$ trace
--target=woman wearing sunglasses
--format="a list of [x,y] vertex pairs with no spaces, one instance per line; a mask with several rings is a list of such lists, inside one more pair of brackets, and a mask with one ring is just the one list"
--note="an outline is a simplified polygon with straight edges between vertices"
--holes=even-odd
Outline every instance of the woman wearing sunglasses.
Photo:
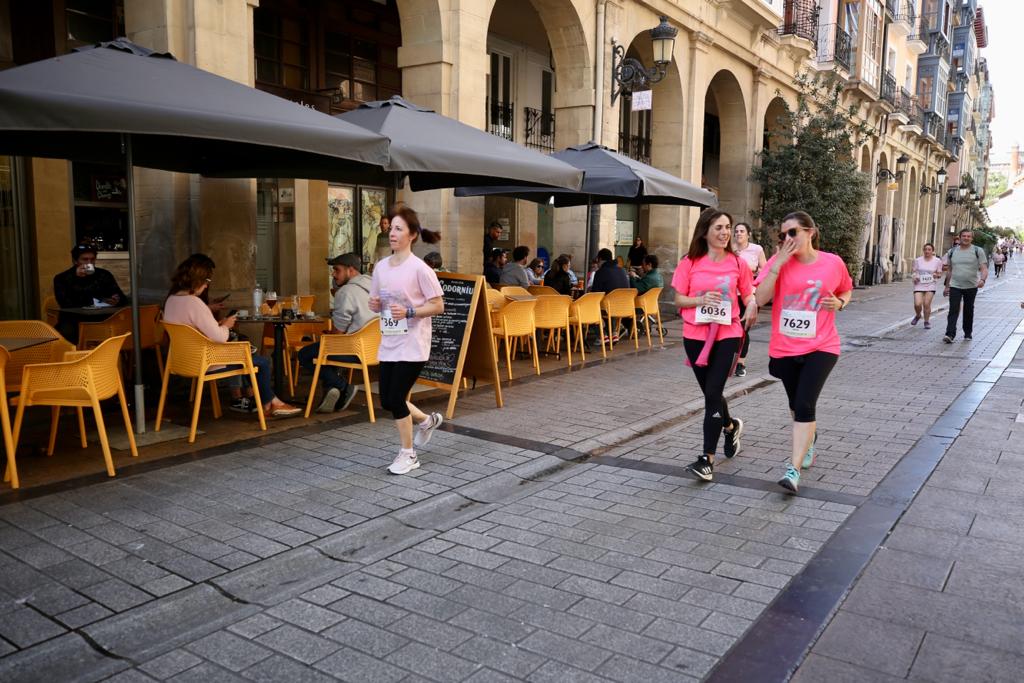
[[798,491],[801,468],[810,467],[814,459],[814,442],[816,438],[816,402],[827,378],[837,361],[840,351],[840,339],[835,326],[835,312],[843,309],[851,300],[853,284],[843,260],[835,254],[818,250],[819,230],[809,214],[799,211],[788,214],[783,220],[781,230],[784,241],[777,254],[768,262],[756,291],[758,306],[773,301],[771,334],[769,348],[769,373],[783,382],[793,419],[792,459],[779,485],[794,493]]
[[[740,349],[743,328],[756,319],[757,307],[754,295],[751,270],[730,248],[732,221],[730,214],[710,208],[702,212],[698,219],[688,253],[678,265],[671,283],[676,292],[675,302],[684,321],[684,350],[705,398],[702,454],[686,469],[705,482],[713,479],[714,459],[720,435],[724,434],[723,450],[727,458],[739,453],[743,424],[741,420],[731,417],[723,395],[724,387]],[[746,305],[746,312],[741,324],[739,303],[742,299]]]

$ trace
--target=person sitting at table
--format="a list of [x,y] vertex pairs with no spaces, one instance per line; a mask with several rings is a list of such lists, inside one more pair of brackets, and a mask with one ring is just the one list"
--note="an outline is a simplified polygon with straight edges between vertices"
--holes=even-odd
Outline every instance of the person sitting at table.
[[500,248],[493,248],[490,257],[485,265],[484,272],[485,280],[492,285],[497,285],[500,283],[501,273],[507,262],[507,252]]
[[[82,243],[71,249],[72,267],[54,276],[53,281],[54,295],[60,308],[71,308],[93,306],[100,303],[110,306],[126,305],[130,300],[119,287],[111,271],[95,267],[97,252],[93,246]],[[76,345],[78,340],[78,324],[83,317],[70,313],[60,312],[58,318],[57,329],[67,339]]]
[[[193,254],[178,266],[172,278],[170,292],[164,304],[163,320],[169,323],[187,325],[193,327],[213,342],[227,342],[236,321],[236,315],[229,316],[218,322],[209,308],[199,297],[211,284],[215,263],[205,254]],[[270,359],[254,353],[251,358],[256,369],[256,379],[264,415],[271,417],[292,417],[302,413],[302,409],[285,403],[275,396],[272,385]]]
[[664,281],[661,273],[658,269],[659,261],[656,255],[652,254],[648,254],[643,257],[641,268],[642,275],[637,275],[631,272],[630,275],[632,282],[632,286],[636,288],[640,295],[652,289],[660,287],[664,288]]
[[544,262],[538,258],[534,258],[527,267],[526,272],[529,282],[531,286],[543,284],[544,266]]
[[564,254],[556,258],[552,267],[545,276],[543,284],[552,288],[562,295],[571,295],[573,285],[569,273],[570,261],[567,255]]
[[433,251],[428,253],[423,257],[423,261],[433,270],[436,272],[448,272],[443,266],[443,260],[441,255],[438,251]]
[[[355,333],[378,315],[369,309],[369,292],[372,281],[371,276],[360,273],[361,260],[356,253],[346,253],[327,260],[327,264],[332,267],[332,279],[336,288],[332,313],[333,329],[324,334],[336,333],[347,334]],[[357,388],[346,381],[347,373],[339,372],[339,367],[323,366],[319,376],[324,392],[323,400],[317,409],[317,413],[329,413],[346,409],[354,398]],[[298,354],[300,367],[312,373],[315,369],[314,362],[320,352],[320,343],[316,342],[302,348]],[[329,361],[359,363],[358,358],[353,356],[331,355]]]
[[500,284],[518,286],[525,288],[531,285],[526,272],[526,265],[529,258],[530,248],[524,245],[519,245],[512,251],[512,260],[505,265],[501,272]]
[[593,276],[593,281],[590,291],[607,293],[615,289],[626,288],[630,286],[628,276],[623,267],[618,264],[610,249],[602,248],[598,253],[597,258],[599,265]]

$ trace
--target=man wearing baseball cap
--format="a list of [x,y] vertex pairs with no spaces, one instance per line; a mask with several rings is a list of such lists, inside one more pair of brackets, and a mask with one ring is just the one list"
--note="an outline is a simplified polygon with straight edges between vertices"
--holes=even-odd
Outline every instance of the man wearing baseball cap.
[[[346,253],[327,260],[327,264],[332,267],[332,278],[336,288],[332,313],[333,333],[352,333],[358,331],[377,315],[369,309],[370,276],[360,273],[361,259],[356,253]],[[321,368],[320,377],[325,395],[316,412],[329,413],[347,408],[355,394],[355,389],[335,367],[327,366]],[[319,354],[319,342],[303,347],[298,354],[300,365],[312,373],[314,369],[313,361]],[[354,356],[330,356],[330,360],[345,362],[359,362]]]
[[[58,274],[53,279],[54,296],[61,308],[92,306],[102,304],[112,306],[125,305],[130,301],[119,287],[111,271],[96,267],[96,250],[92,245],[83,243],[72,248],[71,253],[73,264],[69,269]],[[80,316],[61,312],[58,319],[57,329],[68,340],[77,345]]]

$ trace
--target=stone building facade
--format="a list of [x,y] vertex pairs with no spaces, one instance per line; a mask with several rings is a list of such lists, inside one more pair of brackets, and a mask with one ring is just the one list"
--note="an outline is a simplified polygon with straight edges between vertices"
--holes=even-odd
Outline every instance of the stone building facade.
[[[899,278],[923,242],[945,236],[946,191],[935,179],[939,168],[950,171],[947,187],[960,182],[957,161],[967,157],[975,170],[987,166],[976,134],[948,128],[947,106],[957,72],[951,70],[953,33],[980,16],[976,0],[687,0],[680,2],[599,0],[57,0],[32,4],[0,0],[0,68],[59,54],[81,44],[121,34],[147,47],[173,53],[179,60],[332,114],[392,94],[544,152],[594,140],[714,191],[734,218],[752,220],[759,203],[757,188],[747,177],[785,102],[794,103],[793,75],[807,68],[836,68],[849,79],[848,97],[859,102],[875,134],[860,150],[861,169],[881,180],[865,219],[867,283]],[[224,180],[136,168],[142,298],[162,297],[173,265],[192,251],[206,251],[218,262],[216,290],[244,293],[258,282],[283,294],[314,292],[326,309],[328,279],[323,257],[338,250],[362,251],[370,262],[377,220],[386,204],[399,198],[418,209],[427,225],[442,230],[441,253],[449,269],[479,273],[484,224],[496,219],[509,228],[502,243],[574,254],[581,270],[587,229],[584,210],[493,198],[455,198],[450,190],[413,193],[403,188],[344,185],[287,178]],[[96,196],[96,185],[125,172],[48,159],[5,159],[0,174],[11,207],[0,235],[24,277],[19,303],[8,303],[3,317],[33,317],[76,240],[103,237],[102,261],[127,273],[117,229],[124,219],[122,203]],[[686,249],[696,209],[652,206],[603,206],[599,211],[600,243],[621,251],[638,234],[671,270]],[[651,109],[635,111],[629,95],[612,98],[613,45],[651,66],[653,59],[650,32],[663,15],[678,30],[673,59],[651,89]],[[963,40],[964,70],[971,73],[959,102],[977,103],[977,31]],[[19,37],[45,33],[38,45]]]

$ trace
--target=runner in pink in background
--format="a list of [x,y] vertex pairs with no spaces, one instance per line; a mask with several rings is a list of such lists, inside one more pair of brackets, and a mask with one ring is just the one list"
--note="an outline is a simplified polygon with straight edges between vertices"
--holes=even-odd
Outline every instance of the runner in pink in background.
[[916,325],[921,319],[923,315],[925,329],[930,329],[931,306],[936,290],[936,281],[942,278],[943,264],[941,259],[935,256],[935,249],[933,244],[927,242],[923,247],[923,255],[916,258],[913,264],[914,304],[915,315],[910,325]]
[[840,351],[840,339],[835,326],[835,313],[843,309],[851,300],[853,284],[845,264],[839,256],[818,250],[819,230],[809,214],[795,211],[784,218],[781,229],[785,241],[777,254],[766,265],[756,298],[759,306],[772,301],[772,323],[769,350],[769,373],[783,382],[793,417],[793,440],[791,461],[784,476],[777,483],[794,494],[798,491],[801,469],[813,465],[816,434],[816,402],[827,378],[837,361]]

